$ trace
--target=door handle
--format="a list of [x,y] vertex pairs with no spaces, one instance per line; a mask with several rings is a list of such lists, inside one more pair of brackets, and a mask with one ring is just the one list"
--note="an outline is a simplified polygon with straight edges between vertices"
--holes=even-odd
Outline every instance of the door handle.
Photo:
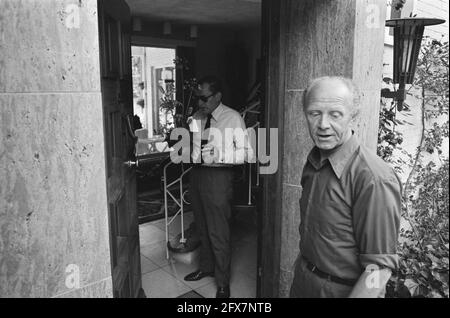
[[139,165],[139,161],[138,160],[134,161],[130,160],[129,161],[125,161],[123,164],[130,168],[132,167],[136,167],[136,169]]
[[130,168],[134,167],[137,168],[142,168],[144,169],[157,162],[159,162],[158,161],[157,157],[156,159],[151,157],[145,157],[143,158],[137,158],[134,160],[130,160],[123,162],[124,165]]

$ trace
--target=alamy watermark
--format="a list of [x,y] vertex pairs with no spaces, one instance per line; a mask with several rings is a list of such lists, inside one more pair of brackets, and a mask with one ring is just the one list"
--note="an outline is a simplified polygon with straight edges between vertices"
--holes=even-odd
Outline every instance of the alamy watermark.
[[70,289],[76,289],[80,288],[80,269],[78,265],[74,264],[69,264],[66,268],[65,273],[66,271],[66,276],[65,283],[66,287]]
[[[207,164],[241,164],[245,162],[252,163],[256,163],[257,161],[261,164],[260,169],[260,174],[275,174],[278,168],[278,128],[270,128],[270,137],[268,140],[267,129],[263,128],[254,129],[250,128],[245,129],[239,128],[225,128],[223,131],[216,128],[209,128],[202,132],[198,129],[175,128],[171,131],[170,140],[177,141],[173,146],[173,150],[170,155],[172,162],[177,163],[200,163],[201,159]],[[202,133],[208,135],[208,143],[204,148],[200,148]]]

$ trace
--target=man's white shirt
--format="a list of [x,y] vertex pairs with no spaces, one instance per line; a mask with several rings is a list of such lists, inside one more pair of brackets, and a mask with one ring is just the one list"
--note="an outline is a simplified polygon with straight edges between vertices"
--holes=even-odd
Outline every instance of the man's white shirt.
[[[213,163],[204,163],[204,165],[211,166],[219,166],[231,164],[242,164],[246,161],[251,163],[254,155],[246,127],[243,119],[238,112],[231,108],[221,104],[211,113],[210,128],[205,131],[204,128],[206,124],[206,118],[200,119],[193,119],[190,125],[192,131],[194,132],[193,137],[193,148],[191,156],[194,163],[199,163],[201,154],[201,138],[208,139],[208,146],[213,146],[217,152]],[[203,136],[200,136],[200,132],[203,132]]]

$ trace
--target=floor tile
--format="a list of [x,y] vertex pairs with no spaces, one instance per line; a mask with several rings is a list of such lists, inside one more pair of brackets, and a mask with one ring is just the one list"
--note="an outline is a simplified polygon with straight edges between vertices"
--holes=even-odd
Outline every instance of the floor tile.
[[[248,271],[240,271],[235,267],[231,269],[231,273],[230,288],[232,298],[256,298],[256,272],[254,275],[250,275]],[[199,294],[206,298],[212,298],[216,297],[217,286],[215,282],[209,284],[195,289]]]
[[197,264],[199,260],[200,248],[187,252],[181,253],[183,252],[172,252],[170,253],[170,257],[176,262],[178,262],[183,263],[188,265],[193,264]]
[[216,298],[217,286],[215,282],[213,282],[209,284],[196,289],[195,290],[196,292],[205,298]]
[[[169,227],[169,236],[174,237],[181,233],[181,218],[179,214],[170,224]],[[193,221],[193,213],[191,212],[187,212],[189,213],[185,213],[183,217],[184,229],[185,230],[188,228]],[[151,224],[159,228],[160,230],[165,231],[165,219],[161,219]]]
[[144,246],[140,248],[141,253],[151,261],[160,267],[168,265],[171,261],[170,257],[169,260],[166,257],[166,245],[164,241],[160,242],[149,245]]
[[[256,280],[250,277],[244,273],[238,273],[231,277],[230,286],[230,292],[231,298],[256,298]],[[196,289],[194,290],[201,295],[206,298],[215,298],[217,287],[216,283],[214,282]]]
[[248,243],[242,243],[239,245],[234,249],[233,249],[231,262],[232,274],[233,276],[237,272],[247,273],[251,278],[256,279],[257,255],[256,244]]
[[[165,219],[140,225],[141,241],[141,265],[143,272],[143,285],[148,297],[177,297],[185,294],[185,298],[200,297],[189,293],[193,289],[202,297],[211,298],[215,297],[217,287],[213,277],[207,277],[195,282],[187,282],[183,280],[186,275],[198,269],[198,259],[193,258],[194,260],[191,264],[171,258],[166,260],[165,225]],[[257,247],[257,231],[253,225],[243,222],[238,222],[232,226],[232,241],[231,280],[230,285],[232,298],[254,298],[256,294],[256,269]],[[188,228],[193,219],[193,215],[190,211],[184,215],[185,230]],[[173,228],[179,228],[180,217],[173,222]],[[174,238],[176,234],[171,232],[170,239]]]
[[243,240],[246,241],[253,241],[253,239],[256,243],[257,236],[257,232],[255,228],[254,227],[244,223],[245,224],[237,223],[235,222],[231,227],[231,237],[232,243],[239,242]]
[[151,225],[146,225],[142,226],[142,224],[139,228],[140,242],[141,247],[144,246],[149,245],[166,240],[165,233],[165,231],[163,231],[155,226]]
[[198,288],[214,282],[214,277],[206,277],[200,280],[196,281],[184,281],[184,277],[188,274],[197,270],[198,268],[198,263],[192,264],[186,264],[178,262],[175,262],[167,266],[161,268],[181,281],[186,285],[193,289],[197,289]]
[[230,293],[232,298],[256,298],[256,279],[251,278],[247,273],[236,272],[231,276],[230,287]]
[[[155,226],[162,230],[166,229],[165,228],[165,218],[164,218],[151,222],[152,227],[153,226]],[[148,224],[147,222],[146,224]]]
[[144,274],[155,270],[159,268],[159,266],[154,263],[146,257],[145,256],[141,254],[141,273]]
[[146,274],[142,276],[142,286],[148,298],[175,298],[186,293],[190,291],[190,288],[179,281],[171,275],[162,269],[159,269],[152,272]]
[[198,293],[194,291],[191,291],[187,293],[182,295],[178,296],[178,298],[205,298],[199,294]]

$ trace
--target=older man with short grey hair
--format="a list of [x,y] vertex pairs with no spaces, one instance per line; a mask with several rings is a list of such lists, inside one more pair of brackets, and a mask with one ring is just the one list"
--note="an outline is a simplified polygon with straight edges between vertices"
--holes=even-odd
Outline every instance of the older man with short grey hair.
[[398,260],[396,252],[401,206],[401,184],[393,169],[372,152],[359,143],[350,125],[359,113],[359,96],[357,88],[350,79],[339,77],[321,77],[311,82],[304,94],[303,106],[310,134],[315,146],[310,153],[304,168],[301,182],[303,190],[300,205],[301,220],[300,227],[300,252],[295,265],[294,279],[291,288],[291,297],[377,297],[384,296],[386,284],[392,271],[396,269]]

